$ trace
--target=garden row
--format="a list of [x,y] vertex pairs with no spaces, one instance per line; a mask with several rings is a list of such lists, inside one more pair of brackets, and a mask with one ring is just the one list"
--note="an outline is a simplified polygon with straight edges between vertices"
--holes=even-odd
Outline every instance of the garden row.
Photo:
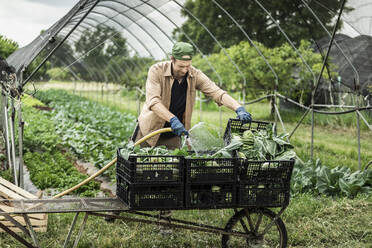
[[[53,115],[49,112],[40,110],[40,108],[44,108],[41,102],[27,98],[23,100],[22,112],[25,121],[24,140],[24,161],[30,173],[31,180],[36,187],[42,190],[49,189],[54,189],[60,191],[70,188],[88,177],[79,172],[74,165],[76,159],[61,145],[62,140],[55,130],[55,122],[49,118]],[[92,181],[77,190],[75,193],[84,196],[94,196],[98,191],[100,185],[96,182]]]
[[[132,133],[136,123],[135,117],[133,115],[121,113],[83,98],[69,94],[65,91],[61,90],[49,90],[45,91],[39,91],[36,95],[37,98],[53,109],[50,114],[50,118],[54,123],[55,132],[61,139],[61,144],[74,152],[75,155],[84,160],[93,163],[96,167],[101,168],[115,157],[116,151],[118,147],[124,147]],[[114,181],[115,177],[114,168],[111,168],[104,173]]]

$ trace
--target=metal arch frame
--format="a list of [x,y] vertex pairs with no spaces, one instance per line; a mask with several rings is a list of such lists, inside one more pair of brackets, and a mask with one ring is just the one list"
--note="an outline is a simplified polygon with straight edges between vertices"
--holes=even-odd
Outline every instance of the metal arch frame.
[[245,95],[246,79],[244,75],[236,64],[231,58],[225,49],[211,32],[192,12],[183,6],[176,0],[171,0],[174,2],[188,13],[205,29],[212,38],[218,45],[222,50],[227,57],[237,70],[240,75],[242,76],[243,80],[244,89],[243,92],[243,105],[245,102]]
[[313,75],[314,83],[315,85],[316,78],[314,73],[311,68],[298,50],[294,45],[287,35],[281,27],[266,8],[261,4],[259,0],[254,0],[259,7],[267,14],[274,23],[274,24],[279,30],[283,35],[291,46],[292,46],[293,50],[295,51],[302,61],[311,74]]
[[[137,54],[138,54],[138,50],[133,47],[130,43],[131,42],[127,42],[127,45],[131,47],[131,49],[135,51],[136,53]],[[83,22],[85,23],[81,23],[87,25],[94,28],[96,27],[92,24],[88,22]],[[86,28],[82,31],[81,31],[78,29],[75,30],[81,33],[87,29],[89,28],[82,26],[84,25],[80,25],[80,27]],[[97,24],[100,25],[104,25],[108,27],[111,27],[107,25],[108,24],[102,23]],[[139,71],[139,66],[137,64],[133,64],[135,68],[136,67]],[[120,67],[119,67],[122,72],[125,73]],[[129,62],[133,63],[135,62],[131,61]]]
[[[336,23],[334,26],[333,32],[328,48],[326,55],[324,58],[321,70],[318,77],[315,87],[313,90],[312,95],[312,107],[311,105],[312,111],[312,127],[311,148],[311,159],[313,159],[313,145],[314,133],[313,135],[314,129],[314,124],[313,126],[314,118],[314,98],[319,85],[320,80],[321,80],[324,69],[329,56],[334,39],[335,33],[336,35],[337,25],[339,24],[341,17],[346,1],[347,0],[343,0],[342,4],[341,5],[340,12],[337,19]],[[360,135],[359,120],[359,116],[357,115],[358,135],[358,160],[359,167],[361,166],[360,161],[361,163],[360,154]]]
[[[108,1],[116,4],[119,4],[128,8],[134,11],[143,17],[140,19],[145,18],[147,20],[163,33],[163,34],[170,42],[174,44],[174,43],[173,39],[169,37],[169,35],[154,22],[149,18],[148,17],[148,16],[143,13],[139,11],[134,8],[132,8],[122,2],[119,2],[115,0],[112,0]],[[100,5],[100,7],[104,7],[109,8],[113,10],[113,8],[104,5]],[[146,2],[142,2],[145,4],[147,4],[147,0]],[[152,13],[151,11],[150,13]],[[107,3],[107,0],[106,1]]]
[[[90,75],[92,80],[96,79],[95,78],[99,80],[103,79],[104,81],[104,77],[101,77],[102,75],[96,71],[91,71],[89,67],[84,64],[86,63],[81,63],[81,64],[84,68],[85,69],[87,70]],[[81,62],[82,57],[81,57],[77,59],[72,55],[70,56],[73,58],[73,62],[67,65],[68,69],[69,68],[73,65],[78,61]],[[69,38],[74,36],[74,34],[71,34]]]
[[[149,18],[142,13],[136,10],[136,12],[143,16],[144,17],[148,20],[153,24],[166,35],[168,39],[172,42],[172,38],[171,40],[168,35],[164,32],[163,31],[159,26],[151,21],[150,20]],[[113,20],[113,17],[109,17],[101,13],[99,14],[101,14],[107,18],[113,21],[118,24],[122,27],[125,28],[120,24],[115,21],[117,20]],[[146,1],[147,2],[143,2],[148,5],[159,12],[159,13],[163,14]],[[128,6],[119,2],[115,1],[109,1],[111,2],[118,3],[126,7],[128,7]],[[109,10],[113,10],[113,9],[107,6],[103,5],[99,5],[99,7],[105,7],[111,9]],[[133,25],[133,20],[127,16],[124,16],[131,21]],[[216,72],[212,65],[212,67],[210,68]],[[218,78],[219,78],[221,82],[221,79],[219,75],[218,74]],[[115,10],[113,11],[115,11],[119,14],[123,15]],[[97,13],[96,11],[92,11],[92,13]],[[154,38],[153,40],[156,42],[156,41]],[[231,59],[230,57],[230,60],[234,63]],[[179,5],[177,1],[176,3]],[[244,76],[242,73],[240,74]],[[229,57],[228,53],[227,56]],[[168,18],[167,18],[168,20],[170,19]],[[151,38],[153,38],[152,35]],[[199,51],[201,50],[199,49],[198,49]],[[144,28],[143,30],[145,31]]]
[[[129,31],[129,29],[121,24],[121,23],[104,15],[100,13],[94,13],[97,15],[101,15],[105,18],[107,18],[108,19],[104,22],[110,21],[109,20],[115,23],[132,35],[133,37],[137,37],[134,39],[138,40],[145,49],[149,54],[152,58],[155,58],[151,51],[148,48],[137,36],[132,33],[132,31]],[[92,18],[89,18],[87,19],[94,20],[98,23],[101,23],[96,20]],[[133,24],[132,22],[128,27]]]
[[[149,18],[143,13],[136,10],[136,9],[132,9],[137,13],[143,18],[145,18],[158,29],[167,37],[170,42],[174,44],[173,39],[170,38],[168,34]],[[162,15],[166,17],[168,21],[172,22],[177,28],[178,26],[174,24],[174,22],[169,19],[171,18],[169,18],[156,8],[152,5],[147,2],[143,2],[147,5],[151,7]],[[111,2],[122,5],[129,9],[131,9],[132,8],[123,3],[115,1],[109,1]],[[212,70],[218,74],[218,77],[221,83],[221,78],[214,68],[215,67],[211,66],[210,62],[207,60],[208,63],[212,69]],[[120,12],[119,12],[110,7],[103,5],[99,5],[99,7],[105,7],[115,11],[119,13],[118,15],[122,13]],[[133,22],[134,21],[130,18],[126,16],[127,18]],[[199,52],[200,51],[201,52],[199,48],[196,46]],[[113,19],[112,17],[108,19]],[[202,57],[205,59],[206,59],[204,56]],[[169,55],[167,54],[166,54],[167,56]],[[116,14],[115,17],[117,16]]]
[[[354,27],[353,22],[352,22],[348,20],[344,17],[344,18],[341,17],[343,21],[343,22],[347,23],[350,27],[352,27],[353,30],[361,35],[361,33],[358,29]],[[328,8],[328,7],[321,3],[317,0],[314,0],[314,4],[315,3],[325,9],[329,11],[330,13],[335,14],[337,14],[332,10]]]
[[[52,51],[48,54],[32,73],[31,73],[27,79],[22,82],[22,88],[32,77],[41,67],[55,51],[56,50],[59,48],[68,37],[76,28],[84,19],[94,8],[97,4],[98,4],[99,0],[95,0],[97,1],[92,2],[92,6],[89,6],[88,12],[84,13],[83,17],[81,17],[79,21],[69,32],[63,39],[64,40],[60,41],[58,45],[54,47]],[[68,21],[66,23],[59,31],[66,25]],[[83,3],[85,4],[84,5],[88,2],[87,1]],[[56,32],[57,35],[60,32]],[[71,20],[73,16],[69,19]]]
[[[357,85],[359,85],[359,74],[358,72],[352,63],[349,59],[345,54],[343,50],[339,45],[336,40],[332,41],[334,42],[336,46],[341,52],[344,57],[350,65],[352,68],[354,72],[356,77]],[[301,0],[302,2],[315,18],[321,26],[332,39],[332,37],[333,35],[329,32],[320,20],[319,18],[313,11],[306,2],[305,0]],[[340,15],[340,19],[342,15],[342,11]],[[317,84],[318,85],[319,81]],[[317,86],[316,87],[317,89]],[[316,92],[316,89],[315,90]],[[315,95],[315,92],[314,93]]]
[[[90,76],[91,77],[92,77],[92,73],[82,62],[81,64],[86,71],[87,71]],[[74,56],[72,54],[68,53],[67,52],[67,57],[70,57],[71,57],[73,61],[75,60]],[[71,68],[71,70],[72,72],[72,68],[67,66],[69,65],[67,64],[70,62],[68,62],[67,58],[66,59],[67,61],[68,63],[67,62],[66,64],[63,60],[61,60],[65,65],[66,67]],[[71,38],[72,36],[74,34],[71,34]],[[58,57],[57,57],[58,59],[60,58]]]
[[276,94],[278,89],[279,79],[277,74],[269,62],[258,47],[257,47],[249,36],[241,26],[236,20],[236,19],[232,17],[230,13],[225,9],[217,2],[214,0],[212,0],[214,4],[222,10],[235,24],[241,31],[246,37],[250,43],[255,49],[260,56],[262,58],[273,74],[275,78],[274,94],[273,98],[275,111],[275,126],[277,122],[277,116],[279,119],[281,124],[284,131],[285,132],[287,131],[286,130],[283,122],[281,118],[280,113],[276,105],[277,103],[277,98]]
[[[127,79],[129,82],[129,79],[128,72],[122,69],[114,60],[109,60],[113,62],[116,66]],[[110,69],[114,69],[116,74],[117,82],[120,82],[120,74],[117,73],[115,68],[114,65],[111,65],[112,68]],[[129,61],[133,66],[135,68],[139,71],[140,71],[140,67],[133,61],[129,60]],[[84,23],[84,24],[94,28],[95,26],[87,22]],[[78,29],[77,29],[74,31],[83,32]],[[128,66],[127,62],[125,60],[124,63]],[[98,24],[101,25],[105,25],[109,27],[108,25],[104,24]],[[85,26],[81,25],[79,26],[83,27]],[[138,53],[138,52],[136,49],[135,51]],[[132,49],[134,48],[131,45]],[[108,64],[108,62],[105,63]],[[77,37],[76,38],[77,40]]]
[[[82,66],[88,73],[92,79],[96,76],[95,74],[95,73],[91,71],[89,67],[87,67],[83,61],[80,63]],[[72,62],[73,64],[76,60],[76,59],[73,54],[68,54],[73,59]],[[70,35],[71,37],[75,37],[73,36],[76,34],[72,33]],[[67,66],[68,68],[70,64],[67,64]],[[61,33],[64,32],[63,30]],[[75,32],[77,30],[76,28]],[[94,75],[95,75],[95,76],[91,76]]]
[[[95,27],[91,24],[86,23],[88,22],[83,23],[89,26],[90,25],[92,25],[92,27]],[[83,56],[82,56],[77,59],[76,60],[76,61],[81,59],[81,58],[85,56],[84,54]],[[78,30],[81,34],[81,31],[77,29],[77,32]],[[123,72],[125,71],[120,70]],[[120,67],[119,66],[119,68],[120,68]],[[115,72],[116,74],[116,71]]]
[[[356,79],[359,85],[359,73],[353,64],[350,60],[348,56],[347,57],[343,50],[342,48],[341,48],[336,40],[334,40],[334,43],[339,50],[350,65],[355,73]],[[301,0],[302,2],[310,12],[315,18],[324,30],[325,30],[329,37],[332,37],[332,35],[323,24],[319,18],[310,7],[305,0]]]
[[[42,41],[48,39],[48,40],[53,39],[55,35],[56,35],[61,31],[71,18],[73,18],[77,13],[82,12],[87,9],[89,12],[89,7],[93,4],[97,4],[93,1],[88,4],[89,0],[79,0],[79,1],[70,11],[71,11],[75,8],[76,8],[75,12],[57,29],[53,32],[53,37],[51,33],[53,27],[58,26],[58,21],[51,26],[48,30],[34,39],[31,43],[26,46],[24,47],[26,47],[34,42],[38,43],[37,42],[38,39]],[[39,55],[48,44],[49,43],[44,43],[46,44],[39,44],[37,45],[41,45],[37,51],[28,55],[32,55],[27,59],[27,66],[23,63],[17,71],[22,73],[22,69],[23,70],[32,63],[35,58]],[[20,86],[19,87],[23,86],[28,82],[22,83],[24,82],[20,82]],[[71,12],[68,12],[67,16],[68,14]],[[100,0],[95,0],[98,1]],[[23,81],[23,76],[22,79]]]
[[[108,27],[110,27],[110,26],[106,24],[104,22],[102,23],[97,24],[100,25],[104,25]],[[87,22],[84,23],[94,28],[95,26]],[[129,46],[133,49],[131,50],[135,50],[136,52],[138,55],[138,50],[136,50],[132,47],[134,46],[131,45]],[[171,40],[169,37],[168,38]],[[128,41],[127,43],[129,43]]]
[[[129,30],[110,19],[110,21],[111,21],[118,25],[124,30],[128,32],[134,39],[138,41],[148,54],[150,57],[154,58],[153,54],[150,51],[140,39]],[[109,27],[109,25],[105,24],[108,20],[105,20],[107,21],[101,23],[95,19],[91,17],[87,16],[85,20],[85,22],[81,22],[84,24],[87,24],[91,25],[95,27],[94,25],[88,22],[87,21],[89,20],[97,23],[97,25],[103,25],[103,24]],[[128,44],[132,43],[128,41]],[[137,50],[136,50],[137,52],[139,51]],[[133,45],[132,46],[133,48]]]
[[[114,62],[121,72],[125,75],[128,80],[129,80],[129,77],[127,76],[127,72],[123,70],[122,69],[120,66],[119,67],[115,61]],[[130,62],[133,66],[137,68],[137,70],[140,70],[140,68],[137,64],[132,61],[130,61]],[[84,22],[84,24],[94,28],[95,26],[93,24],[86,22]],[[127,45],[130,46],[133,51],[134,49],[136,53],[138,54],[138,51],[133,48],[133,46],[128,42],[127,41]],[[81,31],[78,29],[75,30],[79,32],[80,32],[80,33],[87,29],[85,29],[82,31]],[[107,25],[105,26],[109,27],[108,25],[104,24],[97,24],[100,25]],[[86,28],[82,25],[79,25],[84,28]]]
[[[137,38],[134,34],[123,26],[112,20],[112,18],[110,18],[104,17],[107,18],[104,22],[100,22],[93,18],[89,16],[87,16],[83,22],[85,21],[86,22],[87,20],[91,20],[98,23],[98,25],[101,24],[103,24],[110,20],[110,21],[114,22],[125,30],[131,35],[139,42],[140,42],[140,43],[147,52],[148,54],[149,55],[153,57],[152,53],[147,48],[141,41],[141,40]],[[143,5],[141,4],[139,5],[137,6],[139,6]]]
[[[137,26],[147,34],[150,38],[152,40],[156,43],[166,56],[167,56],[167,52],[164,49],[156,40],[148,31],[141,26],[139,25],[132,19],[127,16],[121,14],[117,16],[121,16],[128,19],[132,21],[132,23],[131,25],[135,24]],[[99,12],[93,11],[90,13],[94,14],[98,14],[103,16],[109,19],[115,21],[113,22],[119,23],[112,17],[108,16],[105,14]]]
[[[274,23],[274,24],[280,31],[292,47],[296,53],[300,58],[313,77],[312,92],[314,92],[315,82],[316,84],[316,78],[314,73],[301,54],[297,49],[284,31],[281,27],[266,8],[261,4],[259,0],[254,0],[259,7],[267,14]],[[311,103],[311,107],[312,117],[311,121],[312,125],[312,129],[311,134],[312,132],[311,139],[311,159],[313,159],[313,149],[314,129],[314,106],[313,108],[314,102],[314,94],[312,94]],[[293,131],[292,130],[292,134],[302,122],[303,120],[306,116],[308,112],[307,110],[301,118],[300,121]]]

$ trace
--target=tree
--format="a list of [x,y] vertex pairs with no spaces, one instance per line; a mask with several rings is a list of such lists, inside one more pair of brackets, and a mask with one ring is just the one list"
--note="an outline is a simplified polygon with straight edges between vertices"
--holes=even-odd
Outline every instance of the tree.
[[[246,80],[246,85],[244,85],[242,76],[228,59],[222,51],[211,54],[203,58],[199,54],[193,58],[193,65],[202,70],[224,89],[230,92],[245,92],[248,97],[252,99],[256,98],[262,95],[266,95],[274,92],[276,79],[274,75],[261,57],[257,55],[256,51],[247,41],[243,41],[238,44],[231,47],[225,50],[236,63],[241,70]],[[289,44],[285,43],[278,47],[272,48],[268,48],[255,41],[256,46],[259,47],[262,52],[272,66],[278,77],[278,92],[290,98],[306,105],[310,105],[311,87],[314,79],[312,73],[308,70]],[[314,53],[308,41],[302,41],[299,46],[299,50],[311,68],[315,75],[319,75],[322,63],[322,59],[320,54]],[[206,61],[206,58],[212,64],[216,71],[220,76],[222,82],[219,82],[217,76],[213,72]],[[328,80],[329,78],[327,73],[323,71],[323,78]],[[332,72],[330,76],[334,77],[338,75]],[[334,71],[334,65],[330,64],[332,71]]]
[[11,40],[1,35],[0,36],[0,57],[5,59],[16,50],[17,50],[19,46],[17,43],[17,42]]
[[[300,0],[264,1],[260,0],[260,2],[280,24],[289,37],[298,46],[301,40],[307,40],[311,39],[316,40],[325,36],[326,34],[312,14]],[[239,0],[219,0],[218,3],[228,11],[236,20],[252,39],[257,41],[263,44],[267,47],[274,47],[282,45],[286,40],[274,23],[264,11],[257,5],[255,1]],[[184,6],[194,14],[214,35],[222,44],[225,47],[229,47],[247,39],[241,31],[226,14],[211,1],[195,0],[187,0]],[[187,18],[187,19],[181,27],[199,47],[205,53],[219,52],[219,48],[212,38],[208,33],[186,10],[182,10],[181,14]],[[313,2],[310,6],[329,31],[333,28],[334,12],[337,12],[341,4],[341,0],[323,0],[320,5]],[[188,41],[179,28],[174,30],[174,36],[179,40]],[[344,12],[352,10],[350,8],[345,8]],[[328,10],[333,10],[333,13]],[[326,5],[328,9],[324,8]]]

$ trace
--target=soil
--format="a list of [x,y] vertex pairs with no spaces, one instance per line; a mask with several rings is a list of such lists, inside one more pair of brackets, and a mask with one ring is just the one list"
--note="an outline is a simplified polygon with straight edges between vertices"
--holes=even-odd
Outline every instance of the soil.
[[[100,190],[105,193],[111,197],[115,197],[116,195],[116,185],[107,178],[101,175],[101,176],[96,177],[94,180],[99,182],[100,184]],[[84,174],[90,176],[97,172],[99,169],[94,166],[94,165],[90,163],[77,160],[74,164],[77,169],[79,172]]]
[[40,110],[47,111],[52,111],[53,109],[53,108],[46,106],[34,105],[33,107]]

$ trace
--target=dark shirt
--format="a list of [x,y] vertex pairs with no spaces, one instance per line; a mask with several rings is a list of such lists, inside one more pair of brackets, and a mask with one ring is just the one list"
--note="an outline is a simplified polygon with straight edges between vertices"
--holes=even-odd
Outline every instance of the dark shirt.
[[[186,101],[188,84],[187,83],[187,73],[182,79],[180,83],[177,79],[174,80],[171,91],[171,101],[169,109],[169,111],[173,114],[182,122],[183,122],[183,116],[185,112]],[[170,138],[176,136],[176,135],[170,132],[166,132],[168,133],[163,133],[162,132],[161,137],[166,138]],[[166,122],[164,126],[165,127],[170,127],[170,123]]]

